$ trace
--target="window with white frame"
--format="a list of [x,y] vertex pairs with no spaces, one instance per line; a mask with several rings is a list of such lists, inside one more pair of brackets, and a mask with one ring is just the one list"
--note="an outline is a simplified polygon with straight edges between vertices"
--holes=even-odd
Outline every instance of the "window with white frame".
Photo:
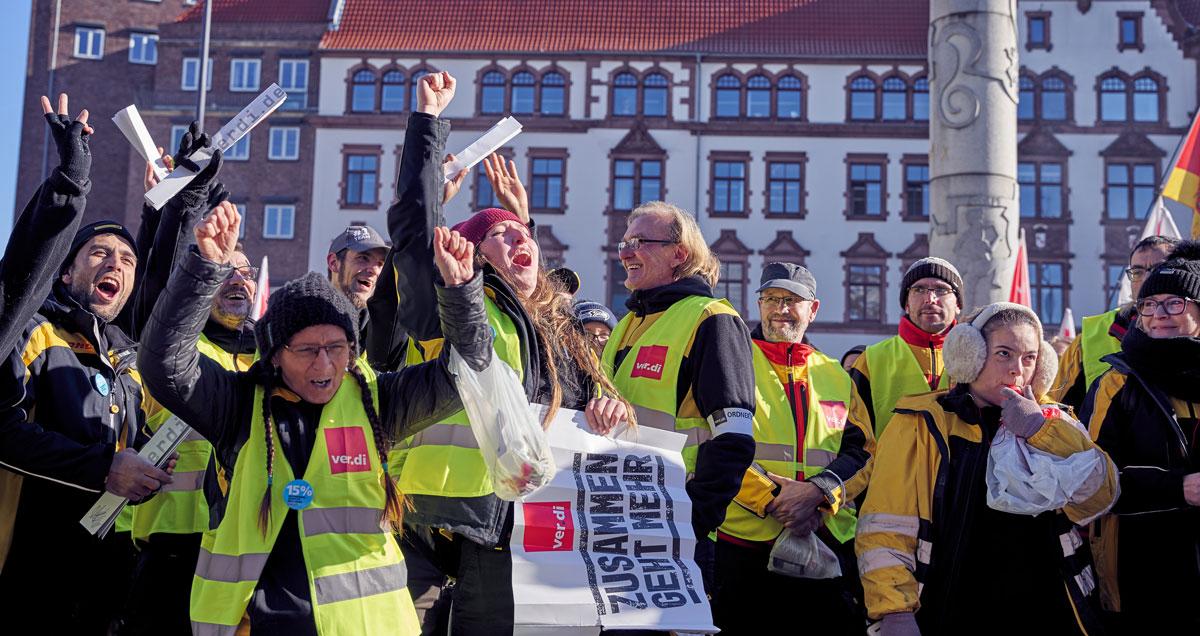
[[287,99],[280,108],[286,110],[304,110],[307,106],[307,95],[309,62],[305,59],[281,59],[279,69],[279,84],[287,93]]
[[250,151],[250,143],[251,135],[248,133],[231,147],[226,150],[223,155],[224,159],[229,160],[244,161],[249,159]]
[[230,67],[230,91],[239,92],[259,91],[261,60],[254,58],[236,58],[231,60]]
[[188,132],[188,126],[184,125],[173,125],[171,128],[171,134],[170,145],[166,150],[173,155],[179,148],[180,143],[183,137]]
[[265,206],[264,213],[263,238],[270,239],[292,239],[294,234],[295,205],[272,204]]
[[78,58],[91,59],[102,59],[105,35],[104,29],[100,27],[77,26],[75,30],[74,56]]
[[158,34],[154,33],[140,32],[130,32],[130,45],[128,59],[130,63],[153,65],[157,63],[157,50]]
[[[190,91],[197,90],[199,79],[200,70],[198,57],[183,57],[181,72],[181,90]],[[212,60],[210,56],[207,65],[206,90],[211,91],[213,78],[212,67]]]
[[272,160],[298,160],[300,128],[296,127],[270,127],[269,151],[268,158]]

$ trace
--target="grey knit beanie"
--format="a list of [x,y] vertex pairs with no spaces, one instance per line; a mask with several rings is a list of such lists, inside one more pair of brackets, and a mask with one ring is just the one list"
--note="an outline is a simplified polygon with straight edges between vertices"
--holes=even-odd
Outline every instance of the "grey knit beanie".
[[962,294],[962,279],[957,269],[949,262],[943,259],[935,257],[927,257],[916,261],[907,269],[902,279],[899,301],[902,309],[906,308],[907,295],[910,287],[917,281],[924,278],[936,278],[945,282],[951,286],[958,301],[959,306],[963,307]]

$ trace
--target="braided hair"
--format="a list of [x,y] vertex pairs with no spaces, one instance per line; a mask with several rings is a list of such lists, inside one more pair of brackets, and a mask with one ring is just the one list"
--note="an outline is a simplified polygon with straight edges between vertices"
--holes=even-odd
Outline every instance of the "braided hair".
[[275,384],[275,373],[262,373],[263,384],[262,413],[265,434],[266,456],[267,484],[260,506],[258,518],[258,526],[264,537],[266,538],[270,524],[271,493],[273,482],[273,473],[275,457],[274,438],[274,429],[272,417],[271,399]]

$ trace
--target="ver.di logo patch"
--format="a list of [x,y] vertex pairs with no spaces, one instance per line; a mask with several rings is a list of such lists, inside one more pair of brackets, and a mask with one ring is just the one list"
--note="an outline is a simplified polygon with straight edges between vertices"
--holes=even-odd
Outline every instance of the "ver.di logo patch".
[[639,348],[631,373],[631,378],[643,377],[661,381],[668,351],[668,347],[660,345],[647,345]]
[[558,502],[533,502],[523,503],[524,527],[523,545],[526,552],[572,550],[574,546],[574,528],[571,513],[571,504],[568,500]]
[[331,474],[336,474],[350,472],[363,472],[370,471],[371,467],[366,438],[363,429],[359,427],[338,427],[324,429],[329,458]]

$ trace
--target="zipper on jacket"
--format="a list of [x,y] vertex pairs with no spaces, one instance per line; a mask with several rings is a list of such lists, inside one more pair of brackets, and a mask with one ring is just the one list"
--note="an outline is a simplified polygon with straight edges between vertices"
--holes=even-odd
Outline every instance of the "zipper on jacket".
[[936,350],[932,343],[929,345],[930,359],[930,390],[937,390],[940,383],[940,378],[941,374],[936,372],[937,367],[935,354]]

